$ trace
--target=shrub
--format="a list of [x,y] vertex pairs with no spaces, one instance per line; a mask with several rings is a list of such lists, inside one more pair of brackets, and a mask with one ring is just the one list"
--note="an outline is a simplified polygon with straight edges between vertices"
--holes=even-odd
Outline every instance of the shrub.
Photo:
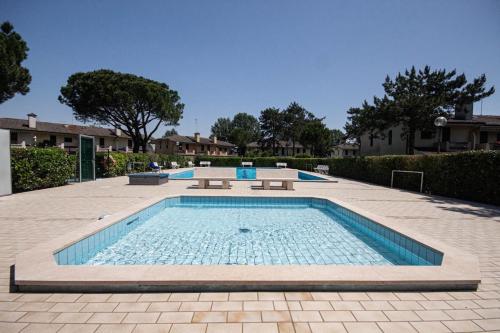
[[319,164],[327,164],[330,159],[322,158],[305,158],[283,157],[225,157],[203,156],[195,156],[195,162],[198,166],[200,161],[210,161],[212,166],[225,167],[236,167],[241,166],[241,161],[252,162],[255,167],[275,167],[277,162],[286,162],[290,168],[294,168],[302,170],[311,170]]
[[[182,156],[150,153],[145,154],[141,153],[103,152],[96,153],[96,176],[101,178],[106,177],[124,176],[128,171],[137,172],[149,170],[148,166],[150,162],[156,162],[160,165],[169,165],[170,162],[175,161],[181,166],[187,165],[187,158]],[[132,169],[128,170],[127,168],[131,162],[141,162],[136,164],[132,164]]]
[[11,152],[12,187],[14,192],[20,192],[46,188],[60,186],[66,184],[69,179],[74,175],[75,169],[75,159],[71,157],[64,151],[58,148],[33,148],[19,149],[13,148]]
[[[332,175],[364,181],[390,187],[391,174],[392,170],[424,171],[424,192],[462,199],[500,205],[500,152],[490,151],[472,151],[455,154],[446,154],[419,156],[389,156],[363,157],[340,159],[331,159],[330,164],[330,171]],[[419,190],[419,176],[408,174],[398,174],[395,178],[395,187],[414,190]]]

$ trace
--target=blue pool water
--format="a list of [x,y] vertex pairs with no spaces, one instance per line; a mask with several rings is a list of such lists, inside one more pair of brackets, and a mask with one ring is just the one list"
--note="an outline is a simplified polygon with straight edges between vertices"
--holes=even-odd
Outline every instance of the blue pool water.
[[70,246],[55,255],[58,264],[113,265],[158,264],[169,265],[273,265],[435,265],[441,262],[442,254],[409,238],[323,199],[307,198],[256,198],[234,197],[196,197],[180,197],[167,199]]
[[[236,170],[236,175],[237,179],[244,180],[252,180],[256,179],[256,168],[238,167]],[[171,179],[190,179],[194,177],[194,172],[195,171],[191,170],[184,171],[170,174],[169,177]],[[314,175],[300,171],[298,171],[298,176],[299,180],[309,181],[314,180],[326,180],[324,178]]]

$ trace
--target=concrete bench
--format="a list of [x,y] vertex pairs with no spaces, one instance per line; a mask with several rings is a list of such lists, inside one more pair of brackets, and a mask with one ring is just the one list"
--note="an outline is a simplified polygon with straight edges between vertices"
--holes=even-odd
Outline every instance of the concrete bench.
[[287,168],[287,163],[283,162],[277,162],[276,164],[276,168]]
[[198,181],[198,188],[201,189],[205,189],[209,188],[210,184],[210,182],[219,181],[222,183],[221,189],[229,189],[230,187],[230,181],[236,180],[234,178],[222,177],[207,177],[205,178],[193,178],[193,179]]
[[241,162],[241,166],[244,167],[251,167],[253,166],[253,162]]
[[[261,181],[262,187],[265,190],[277,189],[284,190],[294,190],[293,185],[295,180],[296,181],[298,180],[294,178],[266,178],[264,179],[258,179],[258,181]],[[272,187],[270,183],[281,183],[281,186],[276,187]]]
[[211,166],[211,162],[209,161],[200,161],[199,163],[200,167],[209,167]]
[[146,173],[140,173],[130,174],[128,175],[129,179],[129,185],[160,185],[168,182],[168,176],[170,175],[163,173],[148,173],[144,172]]

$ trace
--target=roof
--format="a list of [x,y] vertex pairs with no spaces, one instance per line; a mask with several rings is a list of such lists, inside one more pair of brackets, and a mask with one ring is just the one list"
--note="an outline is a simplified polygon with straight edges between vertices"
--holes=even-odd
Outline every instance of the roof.
[[194,136],[185,136],[176,134],[167,137],[153,140],[154,141],[158,141],[165,140],[177,142],[190,144],[194,144],[198,143],[201,144],[212,145],[228,147],[235,147],[235,145],[231,143],[220,140],[217,140],[217,143],[214,143],[213,139],[200,136],[200,141],[196,143],[196,140]]
[[481,115],[477,116],[473,116],[473,118],[468,120],[461,120],[452,118],[448,120],[448,123],[453,124],[475,124],[485,126],[500,126],[500,116],[492,115]]
[[[277,142],[276,147],[281,148],[287,148],[285,147],[291,148],[293,147],[293,143],[290,141],[281,140]],[[252,142],[248,144],[247,143],[247,147],[252,148],[259,148],[263,145],[261,143],[257,142]],[[304,148],[304,146],[298,142],[295,143],[295,148]]]
[[[9,118],[0,118],[0,128],[6,129],[39,132],[43,132],[78,135],[81,134],[85,135],[103,137],[117,137],[114,129],[100,127],[76,125],[57,123],[37,121],[36,124],[36,128],[29,128],[28,124],[28,120]],[[119,137],[129,138],[127,135],[123,134]]]

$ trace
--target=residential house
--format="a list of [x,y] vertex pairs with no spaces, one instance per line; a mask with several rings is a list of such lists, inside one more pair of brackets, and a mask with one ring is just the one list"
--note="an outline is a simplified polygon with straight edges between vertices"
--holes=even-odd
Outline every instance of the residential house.
[[[294,147],[291,141],[280,140],[276,144],[275,150],[276,152],[275,156],[284,156],[307,155],[311,155],[311,150],[305,147],[297,141],[295,144],[295,152]],[[268,145],[269,146],[264,146],[258,142],[252,142],[247,145],[247,153],[260,154],[267,152],[273,154],[272,146]]]
[[234,144],[220,140],[215,137],[209,138],[201,137],[200,133],[194,133],[194,136],[172,135],[165,138],[151,140],[155,147],[155,152],[159,153],[189,156],[202,155],[215,156],[228,156],[235,155],[235,150],[236,146]]
[[132,150],[132,142],[128,136],[123,133],[120,129],[114,129],[90,126],[75,125],[37,121],[37,114],[29,113],[27,119],[0,118],[0,128],[10,130],[10,139],[12,147],[47,146],[57,146],[71,153],[77,150],[79,142],[79,135],[85,135],[94,137],[97,151],[107,150],[128,152]]
[[359,156],[359,144],[355,143],[351,143],[345,142],[346,143],[341,143],[337,145],[336,145],[332,148],[331,157],[337,157],[341,158],[346,157],[354,157]]
[[[441,129],[441,144],[439,138],[439,131],[436,127],[433,131],[416,131],[415,140],[415,154],[434,153],[438,151],[438,144],[442,152],[454,152],[472,150],[500,150],[500,116],[490,115],[474,115],[473,110],[471,105],[456,110],[452,118],[448,119],[446,126]],[[360,154],[364,156],[367,155],[380,155],[405,154],[407,150],[407,142],[406,138],[402,137],[402,126],[400,125],[389,129],[377,137],[371,136],[367,133],[360,138]]]

